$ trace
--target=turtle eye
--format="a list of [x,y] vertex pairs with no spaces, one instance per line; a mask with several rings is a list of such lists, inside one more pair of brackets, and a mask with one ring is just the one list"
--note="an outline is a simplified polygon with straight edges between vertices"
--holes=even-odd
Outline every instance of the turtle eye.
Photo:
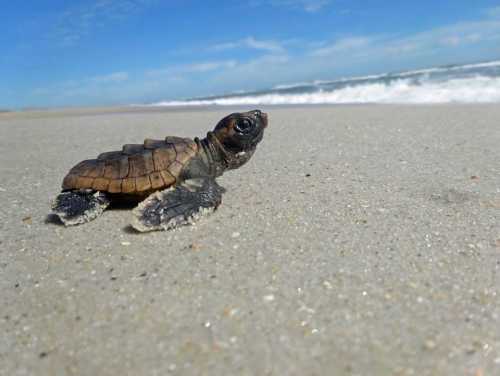
[[241,119],[236,122],[235,127],[236,131],[237,131],[240,133],[247,133],[251,130],[253,125],[252,124],[248,119]]

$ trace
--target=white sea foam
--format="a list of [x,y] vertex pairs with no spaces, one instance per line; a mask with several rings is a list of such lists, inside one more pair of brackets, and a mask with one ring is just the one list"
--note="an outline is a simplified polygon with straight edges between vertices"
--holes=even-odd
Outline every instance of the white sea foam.
[[398,77],[404,77],[443,72],[452,72],[484,68],[491,68],[500,67],[500,61],[491,61],[491,62],[442,67],[438,67],[414,70],[406,71],[395,73],[387,73],[368,75],[363,76],[345,77],[333,80],[317,80],[310,82],[301,82],[289,84],[277,85],[273,89],[285,89],[306,86],[318,86],[338,83],[374,80],[384,78],[391,76]]
[[445,67],[440,67],[424,69],[409,71],[402,72],[396,75],[401,77],[418,75],[421,74],[425,74],[443,72],[451,73],[451,72],[471,70],[472,69],[491,68],[500,67],[500,61],[493,61],[491,62],[481,63],[461,65],[457,66]]
[[354,103],[405,103],[414,104],[437,103],[489,103],[500,102],[500,77],[475,76],[477,77],[451,79],[446,81],[428,81],[422,80],[416,84],[413,80],[403,78],[386,83],[381,82],[353,85],[330,91],[321,90],[311,93],[284,94],[272,93],[257,95],[203,99],[199,100],[159,102],[153,105],[160,106],[192,106],[215,105],[275,105],[298,104],[331,104]]
[[306,82],[299,82],[297,83],[287,84],[277,85],[272,88],[276,90],[292,89],[306,86],[311,85],[310,83]]

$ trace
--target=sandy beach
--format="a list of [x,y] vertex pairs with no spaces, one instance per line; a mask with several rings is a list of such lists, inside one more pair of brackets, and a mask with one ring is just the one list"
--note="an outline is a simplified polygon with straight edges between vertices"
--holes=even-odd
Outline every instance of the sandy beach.
[[249,164],[218,179],[227,190],[219,210],[194,225],[173,231],[137,234],[127,230],[132,214],[126,209],[111,210],[87,225],[68,228],[45,222],[52,200],[59,191],[63,176],[75,163],[125,144],[170,135],[202,137],[228,112],[252,108],[180,109],[102,109],[47,111],[32,113],[0,113],[0,375],[467,375],[500,375],[500,105],[444,105],[430,106],[334,106],[261,108],[269,113],[270,123],[263,141]]

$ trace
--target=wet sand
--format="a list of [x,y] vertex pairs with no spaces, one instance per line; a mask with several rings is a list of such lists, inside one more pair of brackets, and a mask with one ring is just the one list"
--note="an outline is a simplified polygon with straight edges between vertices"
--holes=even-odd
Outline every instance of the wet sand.
[[169,135],[202,136],[229,110],[112,109],[0,114],[0,369],[0,375],[500,375],[500,105],[449,106],[336,106],[267,108],[271,122],[263,141],[249,164],[218,179],[227,190],[219,210],[192,226],[169,232],[134,234],[127,230],[131,218],[129,209],[112,210],[87,225],[67,228],[45,222],[52,198],[56,195],[65,172],[77,162],[128,143]]

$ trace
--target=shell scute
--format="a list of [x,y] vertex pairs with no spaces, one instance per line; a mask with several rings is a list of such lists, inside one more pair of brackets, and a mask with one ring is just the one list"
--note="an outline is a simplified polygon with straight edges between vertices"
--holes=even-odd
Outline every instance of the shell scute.
[[113,179],[115,180],[111,180],[108,187],[108,192],[113,193],[121,193],[122,179]]
[[142,192],[147,191],[151,189],[151,183],[149,177],[149,175],[143,175],[145,176],[136,177],[135,181],[136,187],[136,191],[138,192]]
[[136,154],[129,156],[128,160],[129,162],[129,170],[128,177],[137,177],[142,176],[148,174],[154,170],[154,166],[152,156],[152,151],[145,151],[140,154]]
[[[109,160],[105,160],[105,166],[104,177],[110,179],[116,179],[127,176],[126,175],[126,173],[123,177],[121,174],[122,166],[122,160],[124,159],[113,159]],[[125,161],[127,165],[127,173],[128,171],[128,161],[125,160]]]
[[99,177],[99,178],[94,179],[93,183],[92,184],[92,188],[96,190],[103,191],[107,191],[109,184],[109,179]]
[[76,187],[78,180],[78,176],[74,174],[70,173],[63,178],[62,189],[70,189]]
[[185,142],[180,142],[176,144],[174,144],[174,147],[177,153],[180,153],[185,151],[187,147],[187,146]]
[[164,186],[164,182],[161,176],[160,172],[155,171],[149,175],[149,178],[151,182],[151,185],[152,189],[156,189],[160,188]]
[[177,177],[179,176],[181,171],[184,165],[177,161],[173,161],[168,168],[168,171],[172,176]]
[[163,170],[159,172],[161,173],[160,174],[166,187],[173,185],[175,183],[176,179],[168,170]]
[[176,156],[176,152],[174,148],[170,147],[164,147],[166,148],[161,148],[153,150],[153,154],[154,170],[159,171],[166,170],[171,163],[175,160]]
[[104,164],[100,161],[93,159],[91,160],[85,160],[79,163],[70,170],[70,174],[73,174],[82,177],[91,177],[93,178],[101,176],[104,171]]
[[141,153],[144,151],[144,145],[142,144],[124,144],[122,148],[122,153],[128,155],[140,154]]
[[166,146],[166,144],[164,140],[149,139],[145,139],[144,142],[144,148],[147,149],[154,149],[161,148]]
[[78,188],[91,188],[94,180],[94,178],[87,177],[83,176],[79,176],[77,179],[76,186]]
[[122,151],[112,151],[108,152],[105,152],[98,155],[97,159],[100,160],[106,160],[119,159],[123,157],[123,155]]
[[174,136],[168,136],[165,138],[165,142],[168,144],[170,144],[177,145],[177,144],[185,142],[185,138]]
[[122,193],[133,193],[136,191],[136,187],[135,178],[124,178],[126,179],[122,179],[121,189]]

